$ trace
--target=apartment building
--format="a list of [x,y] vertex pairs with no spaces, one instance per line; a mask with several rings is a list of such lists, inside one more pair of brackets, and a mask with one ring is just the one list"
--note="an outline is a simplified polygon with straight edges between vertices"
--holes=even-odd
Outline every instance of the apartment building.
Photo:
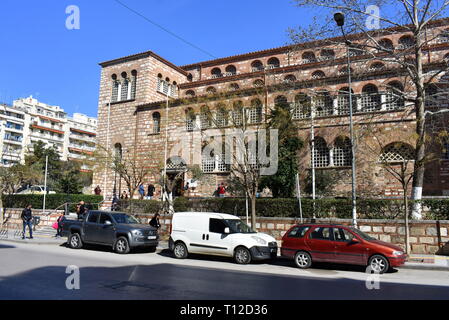
[[[2,105],[0,111],[1,130],[2,130],[0,143],[3,151],[2,156],[2,165],[10,165],[18,162],[23,163],[27,153],[33,152],[33,146],[36,142],[41,141],[48,147],[54,147],[58,152],[61,160],[66,161],[80,161],[87,155],[91,155],[95,149],[97,119],[76,112],[71,118],[60,106],[54,106],[41,102],[31,96],[27,98],[21,98],[14,101],[12,106]],[[90,169],[83,164],[82,170],[87,171]]]

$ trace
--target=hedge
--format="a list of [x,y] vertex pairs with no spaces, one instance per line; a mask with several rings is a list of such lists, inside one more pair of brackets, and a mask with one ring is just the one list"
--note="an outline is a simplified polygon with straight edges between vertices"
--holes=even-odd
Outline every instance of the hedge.
[[[95,195],[71,194],[70,195],[64,194],[50,194],[46,196],[46,209],[52,210],[60,207],[65,203],[72,203],[69,207],[69,212],[75,212],[76,203],[83,201],[88,205],[91,204],[93,207],[93,209],[98,209],[98,204],[103,200],[103,196]],[[28,204],[32,205],[34,209],[43,209],[43,199],[44,195],[26,194],[24,195],[3,195],[2,199],[3,201],[3,207],[8,208],[25,208]]]
[[[221,198],[189,199],[180,197],[175,199],[174,204],[174,208],[176,212],[187,211],[203,211],[228,213],[239,216],[244,216],[246,211],[245,199],[241,198]],[[358,218],[363,219],[403,219],[404,204],[402,200],[368,199],[357,199],[357,206]],[[256,208],[257,216],[270,217],[299,217],[299,208],[297,199],[265,198],[261,198],[256,200]],[[343,218],[348,219],[352,218],[352,203],[350,199],[317,199],[315,202],[315,216],[318,218]],[[422,204],[424,209],[424,219],[445,220],[449,220],[449,200],[445,199],[437,199],[427,200],[422,200]],[[153,200],[132,200],[132,209],[130,200],[120,202],[122,209],[136,214],[143,213],[161,213],[162,209],[162,202]],[[303,218],[311,218],[313,215],[313,201],[310,199],[302,199]],[[410,201],[409,206],[411,208],[414,202]],[[249,202],[249,213],[251,211]]]

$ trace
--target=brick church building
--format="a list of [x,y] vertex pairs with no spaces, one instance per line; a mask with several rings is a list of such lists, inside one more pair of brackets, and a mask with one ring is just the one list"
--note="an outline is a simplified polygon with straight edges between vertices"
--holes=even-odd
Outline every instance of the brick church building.
[[[303,178],[312,165],[310,148],[311,124],[313,119],[315,154],[313,163],[317,170],[329,170],[339,176],[334,196],[348,196],[351,189],[351,148],[349,134],[348,72],[345,46],[342,38],[334,38],[254,52],[181,66],[177,66],[150,51],[124,57],[101,63],[101,79],[99,96],[97,144],[110,151],[128,155],[139,166],[153,169],[144,182],[145,186],[153,183],[159,189],[164,162],[168,160],[167,171],[170,177],[182,170],[183,165],[197,162],[204,174],[200,181],[191,181],[189,172],[183,175],[176,192],[183,193],[182,187],[188,181],[192,184],[187,196],[211,196],[220,182],[226,182],[229,176],[229,168],[218,155],[215,160],[204,160],[197,151],[203,133],[216,127],[230,127],[229,114],[222,106],[232,106],[227,111],[243,110],[250,124],[256,126],[265,122],[270,111],[276,104],[288,106],[297,125],[299,134],[305,143],[297,155]],[[351,59],[353,110],[357,145],[356,158],[358,194],[364,196],[396,197],[401,195],[399,182],[384,167],[381,163],[400,163],[413,158],[416,121],[413,105],[397,92],[413,93],[402,66],[387,60],[384,52],[354,49],[350,51]],[[447,129],[448,117],[443,113],[426,118],[429,141],[428,148],[434,155],[427,165],[423,195],[449,195],[449,149],[442,134]],[[429,26],[426,36],[430,41],[425,50],[424,69],[428,74],[446,64],[449,51],[449,19],[440,19]],[[407,51],[413,39],[403,30],[396,28],[376,32],[375,37],[382,46],[395,52]],[[127,187],[110,168],[94,171],[93,187],[99,185],[109,200],[115,187],[117,194]],[[426,109],[436,111],[447,107],[447,98],[443,97],[445,73],[441,73],[426,91],[427,95],[435,97],[427,102]],[[183,163],[174,165],[168,158],[181,155]],[[353,34],[350,38],[353,43],[367,41]],[[185,150],[181,153],[177,147],[182,142]],[[168,152],[166,157],[165,150],[166,140]],[[213,122],[207,115],[214,117]]]

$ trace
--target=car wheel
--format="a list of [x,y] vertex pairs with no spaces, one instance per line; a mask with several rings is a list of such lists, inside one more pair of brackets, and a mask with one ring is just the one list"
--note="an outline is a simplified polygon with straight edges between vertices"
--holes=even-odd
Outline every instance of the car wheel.
[[78,249],[82,248],[83,244],[80,235],[77,233],[72,233],[69,238],[68,241],[69,247],[73,249]]
[[235,251],[234,256],[235,262],[238,264],[249,264],[251,261],[251,254],[249,250],[247,248],[243,247],[238,247]]
[[304,251],[300,251],[298,252],[297,252],[294,259],[295,263],[298,268],[305,269],[309,268],[312,264],[312,259],[310,254]]
[[379,255],[375,255],[370,258],[368,265],[369,268],[376,273],[381,274],[382,274],[389,270],[390,266],[388,260],[383,256]]
[[173,252],[176,258],[180,259],[184,259],[187,258],[188,254],[187,248],[185,244],[181,242],[178,242],[174,245]]
[[121,236],[116,240],[115,247],[115,252],[119,254],[126,254],[130,252],[130,248],[129,243],[127,238],[123,236]]

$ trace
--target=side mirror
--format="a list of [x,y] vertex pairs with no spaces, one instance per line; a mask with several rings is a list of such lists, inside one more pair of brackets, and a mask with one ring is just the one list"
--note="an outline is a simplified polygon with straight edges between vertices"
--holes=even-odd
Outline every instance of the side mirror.
[[359,239],[358,239],[354,237],[350,242],[352,244],[356,244],[360,243]]
[[226,234],[230,234],[230,229],[231,228],[227,227],[224,229],[224,233]]
[[108,220],[106,220],[105,223],[106,226],[112,225],[112,222]]

